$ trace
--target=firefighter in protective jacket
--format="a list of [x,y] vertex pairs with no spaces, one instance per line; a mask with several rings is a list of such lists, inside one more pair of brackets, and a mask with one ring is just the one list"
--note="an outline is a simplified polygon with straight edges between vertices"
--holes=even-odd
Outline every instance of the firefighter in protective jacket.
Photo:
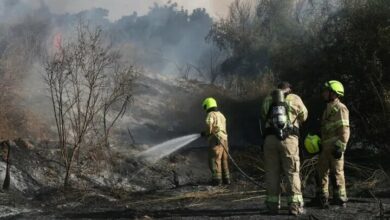
[[344,153],[350,136],[349,119],[349,112],[346,106],[341,102],[339,98],[344,96],[344,86],[338,81],[332,80],[325,83],[322,93],[323,98],[327,103],[326,109],[323,113],[321,123],[321,151],[319,157],[317,166],[318,178],[318,191],[317,198],[323,208],[328,208],[329,190],[328,191],[329,179],[330,174],[333,181],[333,192],[334,204],[345,207],[347,200],[344,172]]
[[230,184],[230,174],[228,166],[228,137],[226,127],[226,119],[222,113],[217,109],[217,101],[213,98],[209,97],[204,100],[202,104],[203,109],[207,112],[206,121],[206,130],[200,134],[204,137],[207,137],[209,145],[209,167],[211,171],[212,175],[212,185],[217,186],[223,184]]
[[301,189],[301,182],[299,172],[300,166],[300,162],[298,141],[300,124],[307,120],[308,112],[304,104],[299,96],[291,93],[291,85],[287,82],[283,82],[278,85],[278,89],[274,90],[271,95],[265,98],[262,106],[261,115],[265,122],[265,126],[266,130],[264,144],[264,156],[266,172],[266,184],[267,192],[266,205],[271,213],[276,214],[280,207],[280,175],[282,171],[287,177],[287,191],[289,195],[288,200],[291,215],[298,215],[303,213],[303,199]]

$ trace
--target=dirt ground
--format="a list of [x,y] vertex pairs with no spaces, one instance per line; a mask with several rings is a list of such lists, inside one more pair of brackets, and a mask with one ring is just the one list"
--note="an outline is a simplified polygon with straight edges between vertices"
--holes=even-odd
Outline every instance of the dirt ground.
[[[347,177],[349,197],[348,207],[344,209],[333,206],[327,210],[320,209],[316,207],[306,207],[306,213],[297,218],[292,216],[288,215],[286,196],[282,196],[282,208],[279,215],[268,215],[264,205],[265,195],[264,188],[254,185],[241,176],[233,166],[233,183],[229,186],[212,187],[208,185],[210,175],[207,165],[207,152],[206,148],[188,149],[184,150],[151,166],[140,169],[142,165],[125,155],[117,158],[116,164],[109,174],[104,169],[98,173],[75,175],[72,180],[73,188],[65,190],[61,187],[63,169],[55,156],[55,150],[48,145],[37,145],[33,148],[26,148],[15,144],[12,153],[13,162],[11,168],[11,188],[7,191],[0,191],[0,219],[187,219],[333,219],[390,219],[390,193],[387,172],[356,165],[350,161],[346,166],[346,173],[355,175]],[[239,161],[247,161],[239,163],[242,168],[250,173],[259,183],[263,181],[260,176],[260,172],[256,171],[254,164],[261,164],[261,161],[251,161],[250,157],[259,158],[255,152],[247,151],[243,154],[240,150],[232,149],[233,156]],[[313,195],[313,187],[308,179],[304,192],[306,204]],[[5,164],[2,160],[0,164],[0,181],[3,181]]]
[[[389,219],[390,199],[381,199],[382,208],[382,216],[379,202],[374,199],[366,198],[351,198],[346,209],[331,206],[330,210],[325,210],[314,207],[306,207],[306,213],[296,218],[289,215],[285,199],[282,203],[282,209],[278,215],[268,215],[264,206],[264,191],[249,188],[245,185],[235,183],[228,187],[214,187],[202,185],[196,186],[186,186],[175,189],[140,193],[135,193],[127,195],[128,198],[123,200],[113,199],[105,195],[94,192],[71,192],[75,198],[68,197],[67,201],[62,201],[50,203],[35,201],[28,202],[12,198],[5,198],[10,195],[6,193],[0,193],[2,199],[0,204],[3,214],[7,211],[11,213],[13,209],[20,209],[21,213],[2,218],[7,219],[51,219],[55,218],[68,219],[89,219],[104,218],[111,219],[115,218],[124,219],[242,219]],[[52,196],[59,197],[61,193],[56,191]],[[304,201],[308,201],[307,197]]]

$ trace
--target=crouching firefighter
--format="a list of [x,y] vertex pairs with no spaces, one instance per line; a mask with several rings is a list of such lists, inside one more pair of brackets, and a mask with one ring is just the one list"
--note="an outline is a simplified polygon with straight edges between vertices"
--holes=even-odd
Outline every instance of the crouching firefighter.
[[283,82],[278,85],[278,89],[274,90],[270,96],[266,97],[263,103],[261,111],[261,115],[265,123],[264,155],[266,174],[266,185],[267,191],[266,206],[271,214],[277,214],[280,207],[280,175],[282,171],[287,177],[287,184],[288,201],[290,214],[298,215],[303,213],[303,199],[301,189],[301,182],[299,173],[300,165],[299,148],[298,144],[299,134],[299,125],[307,119],[308,112],[304,104],[299,96],[291,93],[291,85],[287,82]]
[[349,119],[349,112],[346,106],[340,101],[340,97],[344,97],[344,86],[338,81],[332,80],[325,83],[322,92],[322,97],[327,103],[326,109],[323,113],[321,123],[321,150],[317,165],[317,181],[318,187],[317,192],[317,196],[314,202],[320,202],[321,208],[328,208],[329,190],[328,191],[329,179],[329,174],[333,187],[333,204],[344,207],[346,206],[347,198],[344,173],[344,153],[350,136]]
[[207,112],[206,121],[206,131],[201,132],[201,136],[208,138],[209,148],[209,153],[208,155],[209,165],[212,175],[212,185],[217,186],[223,184],[230,184],[230,174],[228,166],[228,138],[226,128],[226,119],[222,113],[217,109],[217,101],[213,98],[209,97],[204,100],[202,104],[203,109]]

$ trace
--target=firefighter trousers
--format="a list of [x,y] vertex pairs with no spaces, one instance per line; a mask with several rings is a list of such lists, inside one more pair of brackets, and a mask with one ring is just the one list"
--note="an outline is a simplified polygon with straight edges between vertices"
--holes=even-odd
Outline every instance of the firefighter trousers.
[[209,167],[211,171],[213,180],[218,180],[218,181],[223,179],[225,180],[229,180],[230,178],[230,174],[228,166],[228,156],[226,151],[228,151],[228,144],[227,140],[220,140],[222,141],[217,141],[213,142],[211,141],[209,149]]
[[293,135],[288,136],[285,140],[280,140],[274,135],[269,135],[265,137],[264,148],[264,155],[266,174],[266,186],[267,194],[266,203],[268,207],[280,207],[281,179],[281,173],[283,172],[287,178],[287,182],[288,204],[297,203],[301,206],[303,206],[303,199],[301,189],[301,183],[299,171],[300,167],[299,149],[297,136]]
[[318,189],[318,193],[323,197],[327,199],[329,198],[329,176],[332,181],[333,191],[333,198],[339,199],[344,202],[346,202],[347,198],[344,173],[344,152],[340,159],[335,159],[331,152],[335,149],[333,144],[324,144],[318,160],[317,167],[318,178],[317,181]]

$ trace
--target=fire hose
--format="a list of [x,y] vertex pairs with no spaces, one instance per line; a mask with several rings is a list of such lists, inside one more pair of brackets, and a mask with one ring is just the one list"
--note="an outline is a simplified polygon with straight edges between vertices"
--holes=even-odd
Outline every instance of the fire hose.
[[264,188],[264,186],[263,186],[257,182],[242,170],[238,164],[236,162],[229,152],[225,145],[221,142],[221,144],[224,150],[227,154],[229,158],[238,171],[247,179],[252,183],[257,186],[262,187],[260,188]]

